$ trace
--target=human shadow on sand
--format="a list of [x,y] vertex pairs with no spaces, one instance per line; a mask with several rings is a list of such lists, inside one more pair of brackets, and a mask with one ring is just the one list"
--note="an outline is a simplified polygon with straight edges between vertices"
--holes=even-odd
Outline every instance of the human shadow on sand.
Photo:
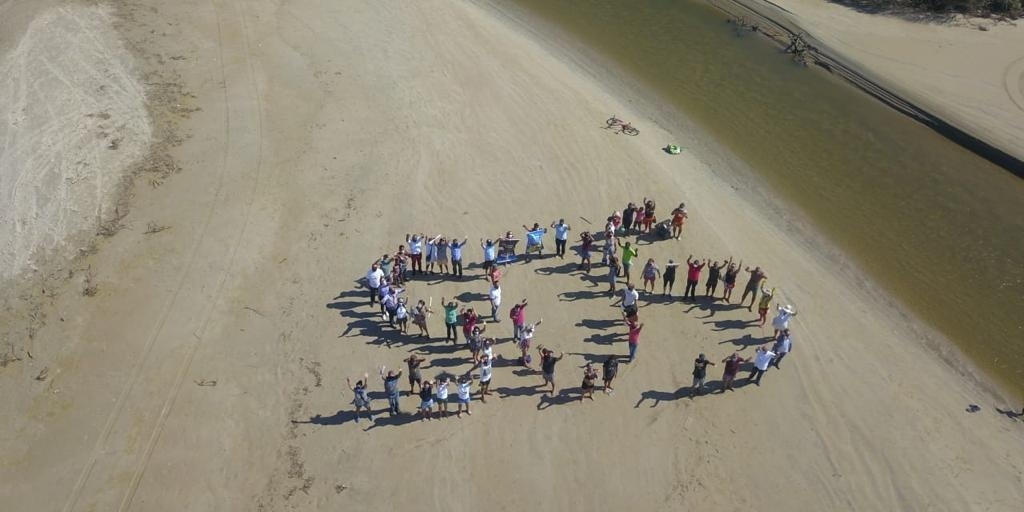
[[563,292],[558,295],[560,301],[568,301],[572,302],[580,300],[586,300],[595,299],[607,296],[606,292],[602,291],[595,291],[581,290],[579,291]]
[[593,334],[583,339],[584,342],[595,343],[597,344],[608,345],[614,344],[618,339],[625,335],[622,333],[608,333],[606,334]]
[[562,274],[567,274],[577,269],[577,263],[573,262],[566,262],[556,266],[541,267],[533,269],[535,273],[543,275]]
[[717,332],[734,329],[744,329],[756,325],[758,321],[756,319],[750,320],[731,319],[729,320],[723,320],[705,321],[704,324],[711,324],[715,326],[711,330]]
[[688,387],[682,387],[673,392],[666,391],[650,390],[642,392],[640,398],[634,406],[634,408],[639,408],[644,402],[651,401],[650,409],[656,407],[662,402],[667,401],[674,401],[685,397]]
[[719,344],[730,344],[742,348],[761,345],[769,342],[763,338],[759,338],[745,333],[743,336],[736,338],[720,341]]
[[579,397],[582,392],[582,388],[576,387],[574,388],[567,388],[559,390],[557,394],[552,396],[546,392],[540,397],[537,406],[537,410],[545,410],[552,406],[569,404],[575,401],[579,401]]
[[487,301],[488,297],[486,294],[477,292],[463,292],[459,294],[452,297],[457,301],[462,304],[468,304],[472,302],[478,302]]
[[577,327],[583,327],[588,329],[604,331],[622,324],[622,321],[617,319],[584,319],[574,325]]

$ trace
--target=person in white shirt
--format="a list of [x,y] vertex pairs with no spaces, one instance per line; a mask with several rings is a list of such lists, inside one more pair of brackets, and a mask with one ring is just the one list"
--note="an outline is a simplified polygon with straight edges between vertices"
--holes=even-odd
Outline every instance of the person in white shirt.
[[406,242],[409,246],[409,254],[411,262],[411,266],[414,274],[422,274],[422,260],[423,246],[425,235],[421,234],[416,234],[412,235],[406,234]]
[[469,372],[467,374],[460,376],[457,381],[457,396],[458,400],[457,413],[457,417],[461,417],[463,405],[465,405],[467,415],[471,415],[470,408],[470,398],[472,378]]
[[779,364],[786,354],[792,351],[792,344],[789,329],[784,329],[775,343],[772,349],[777,355],[770,364],[780,370]]
[[556,224],[554,221],[551,226],[555,231],[556,255],[564,260],[566,246],[569,232],[571,229],[569,225],[565,223],[564,219],[559,219]]
[[438,406],[437,413],[437,418],[447,417],[448,413],[449,389],[450,381],[447,375],[435,380],[435,389],[436,401]]
[[789,328],[790,319],[797,314],[791,305],[784,305],[786,306],[778,305],[778,313],[772,322],[775,330],[774,337],[777,338],[780,332]]
[[761,378],[776,355],[776,353],[769,350],[766,345],[757,348],[754,359],[754,365],[747,380],[748,382],[752,381],[759,386]]
[[381,281],[385,275],[384,271],[381,269],[379,264],[375,261],[372,265],[366,276],[366,280],[370,295],[370,305],[373,306],[376,302]]
[[494,283],[491,288],[488,295],[491,306],[492,314],[492,321],[496,323],[500,323],[500,319],[497,317],[501,302],[501,289],[499,283]]
[[489,388],[492,376],[492,360],[490,356],[484,355],[479,363],[480,375],[480,397],[482,403],[486,403],[486,396],[491,394]]
[[637,312],[637,301],[640,293],[635,289],[635,285],[633,283],[629,283],[623,291],[622,306],[623,312],[626,317],[634,317]]

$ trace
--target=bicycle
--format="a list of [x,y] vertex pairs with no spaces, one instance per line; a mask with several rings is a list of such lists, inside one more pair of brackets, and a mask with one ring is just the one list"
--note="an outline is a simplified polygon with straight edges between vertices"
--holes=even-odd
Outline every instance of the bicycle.
[[606,121],[606,129],[620,128],[616,133],[623,133],[632,136],[636,136],[639,134],[639,130],[634,127],[629,123],[622,120],[614,115]]

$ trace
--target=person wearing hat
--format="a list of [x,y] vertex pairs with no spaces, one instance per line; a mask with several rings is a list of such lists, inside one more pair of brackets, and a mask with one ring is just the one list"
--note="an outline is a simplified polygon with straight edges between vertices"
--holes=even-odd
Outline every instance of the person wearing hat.
[[692,373],[693,378],[691,398],[695,395],[703,394],[703,390],[705,385],[707,366],[715,366],[716,364],[706,359],[705,353],[700,353],[694,363],[694,368]]
[[796,316],[796,312],[791,305],[782,306],[782,305],[777,306],[779,312],[778,313],[773,320],[773,326],[775,330],[773,338],[778,338],[780,332],[784,330],[788,330],[790,319],[794,316]]

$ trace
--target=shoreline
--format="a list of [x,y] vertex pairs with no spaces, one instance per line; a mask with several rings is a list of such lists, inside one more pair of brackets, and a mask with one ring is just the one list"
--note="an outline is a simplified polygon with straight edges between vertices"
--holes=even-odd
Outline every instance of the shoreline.
[[[795,36],[801,35],[807,44],[805,54],[814,65],[835,76],[895,110],[932,129],[946,138],[1020,178],[1024,178],[1024,152],[1019,145],[1006,146],[992,141],[978,131],[963,127],[967,121],[941,105],[923,106],[920,92],[910,88],[901,93],[891,84],[894,77],[870,69],[866,65],[854,62],[849,55],[849,49],[834,43],[826,43],[814,34],[833,27],[817,24],[782,5],[788,2],[775,3],[770,0],[706,0],[708,4],[728,15],[734,23],[751,16],[757,20],[750,29],[769,39],[781,48],[786,48]],[[1018,132],[1024,128],[1001,125],[989,120],[995,130],[1015,128]],[[885,13],[865,15],[883,17]],[[832,5],[841,8],[849,7]]]
[[[651,106],[610,85],[580,55],[553,51],[548,43],[475,3],[452,1],[183,5],[140,0],[125,18],[124,37],[136,43],[148,69],[180,70],[180,86],[196,112],[174,116],[183,139],[171,152],[184,169],[159,187],[140,187],[125,222],[140,227],[151,219],[173,228],[154,237],[126,228],[85,258],[103,280],[99,294],[85,299],[65,282],[46,306],[34,358],[0,370],[3,414],[0,477],[13,509],[292,510],[420,509],[425,502],[444,510],[709,509],[884,510],[997,508],[1024,498],[1019,485],[1024,459],[1006,446],[1021,442],[1020,423],[986,410],[979,414],[962,413],[963,404],[985,395],[975,382],[960,377],[926,347],[904,342],[900,319],[864,317],[879,307],[831,271],[812,240],[796,239],[745,199],[759,189],[741,176],[724,176],[693,152],[669,158],[651,142],[694,134],[652,114],[638,138],[615,135],[601,126],[611,109],[635,119]],[[539,393],[540,375],[515,367],[510,322],[489,325],[495,345],[494,395],[482,402],[473,383],[472,416],[423,422],[408,414],[388,418],[377,369],[400,367],[410,354],[428,358],[423,376],[471,371],[467,350],[442,342],[442,315],[429,317],[433,340],[400,335],[386,326],[355,283],[376,253],[394,248],[410,230],[435,230],[472,240],[521,224],[566,217],[577,234],[605,212],[653,191],[663,212],[683,197],[692,209],[682,242],[637,240],[644,257],[683,259],[687,251],[754,256],[778,286],[777,302],[799,308],[797,351],[761,382],[701,396],[688,396],[694,355],[705,351],[713,361],[735,351],[747,355],[772,332],[757,328],[746,308],[706,301],[690,304],[645,293],[640,314],[646,323],[637,362],[620,366],[614,392],[579,401],[582,366],[627,352],[618,306],[606,298],[603,266],[589,276],[551,255],[509,268],[502,281],[506,303],[529,297],[528,322],[545,317],[536,341],[563,352],[557,396]],[[468,251],[467,279],[415,278],[406,286],[410,299],[454,297],[465,305],[487,308],[479,247]],[[376,421],[355,423],[346,377],[358,378],[369,373]],[[416,478],[387,482],[397,459]],[[403,410],[415,408],[416,396],[401,396]],[[715,387],[722,366],[708,372]],[[771,477],[785,474],[786,491]]]
[[[715,179],[734,190],[755,210],[772,212],[770,216],[784,219],[786,235],[803,250],[814,254],[818,262],[836,262],[837,277],[865,301],[881,305],[877,309],[905,331],[911,342],[926,348],[942,360],[947,367],[961,377],[970,381],[992,399],[998,401],[1012,401],[1024,398],[1024,393],[998,378],[965,354],[959,345],[937,327],[913,311],[899,298],[818,227],[810,215],[793,203],[779,201],[771,185],[748,164],[649,86],[638,79],[628,78],[628,73],[613,59],[585,45],[558,24],[518,6],[486,0],[477,0],[525,35],[543,44],[548,52],[581,75],[589,77],[608,94],[626,103],[635,114],[655,123],[661,130],[672,133],[694,134],[693,138],[686,137],[688,146]],[[846,86],[840,81],[837,86]]]

